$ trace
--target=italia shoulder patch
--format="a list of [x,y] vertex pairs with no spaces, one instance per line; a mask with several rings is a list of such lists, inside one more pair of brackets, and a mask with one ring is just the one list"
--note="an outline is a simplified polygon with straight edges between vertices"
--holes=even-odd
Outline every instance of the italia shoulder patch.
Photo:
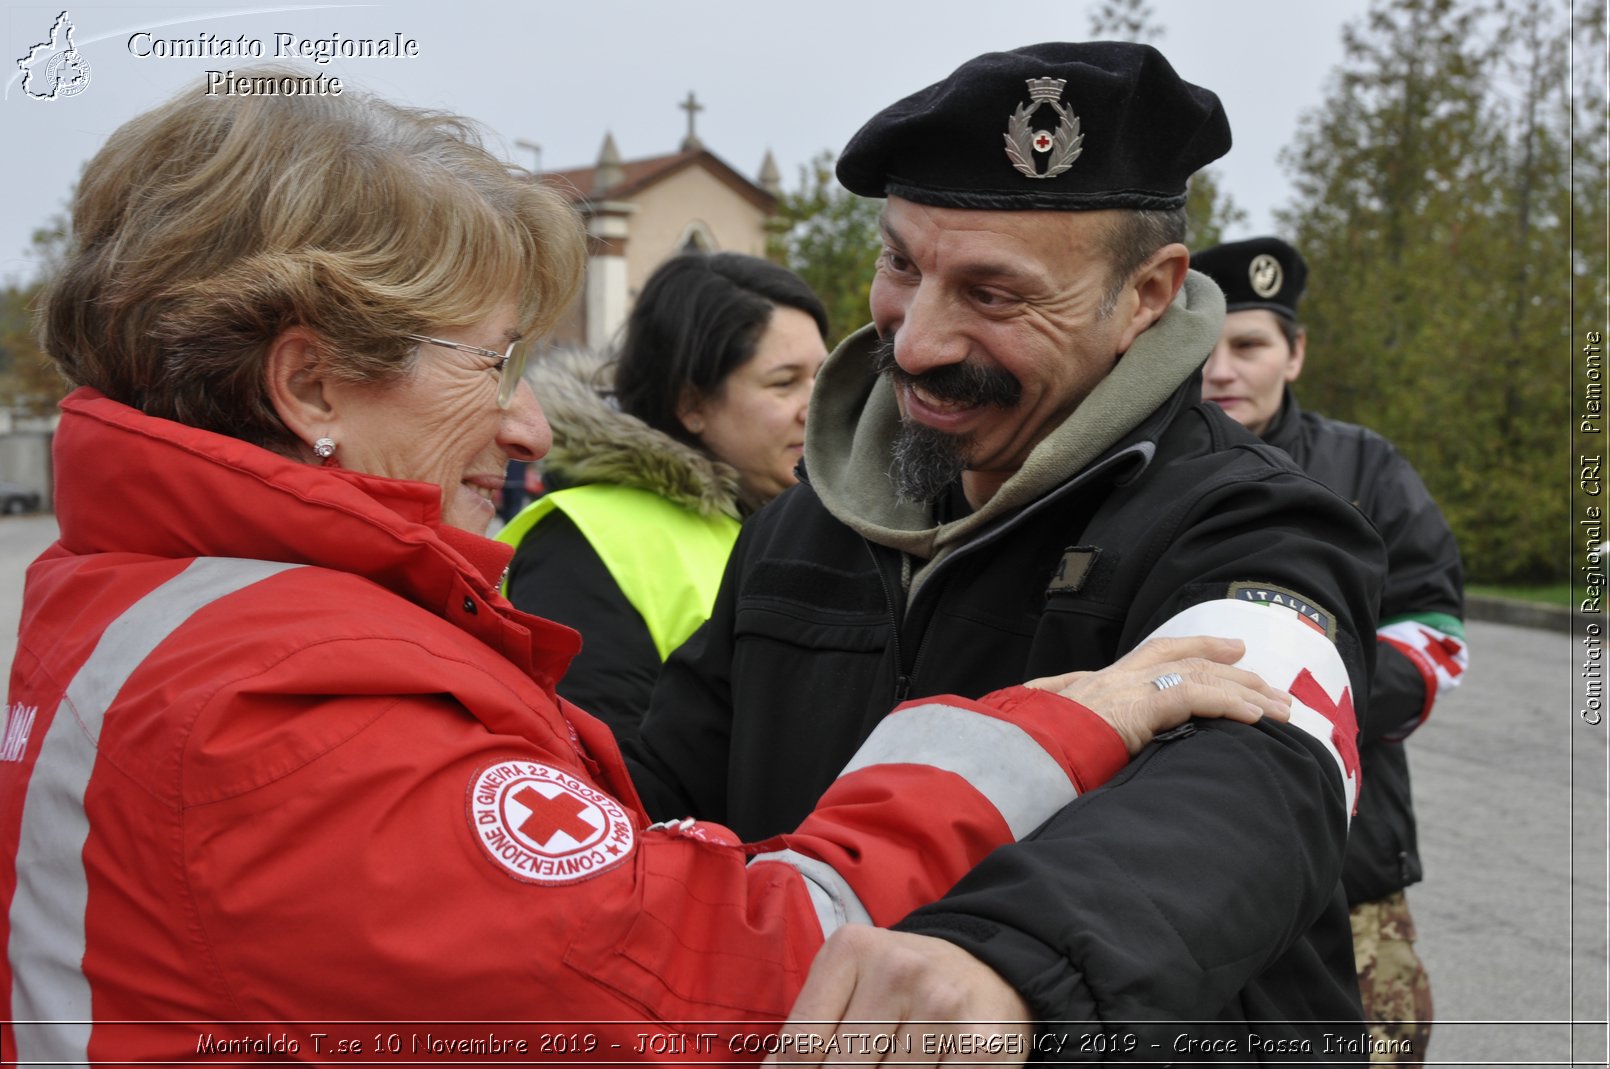
[[520,881],[548,885],[561,885],[589,879],[621,864],[631,856],[636,838],[628,813],[612,797],[568,773],[533,761],[505,760],[488,765],[473,777],[468,792],[468,815],[472,832],[489,858],[509,875]]
[[1294,613],[1307,624],[1325,636],[1334,643],[1337,638],[1336,619],[1334,615],[1303,596],[1283,587],[1254,581],[1238,581],[1229,586],[1226,596],[1232,599],[1259,605],[1282,607]]

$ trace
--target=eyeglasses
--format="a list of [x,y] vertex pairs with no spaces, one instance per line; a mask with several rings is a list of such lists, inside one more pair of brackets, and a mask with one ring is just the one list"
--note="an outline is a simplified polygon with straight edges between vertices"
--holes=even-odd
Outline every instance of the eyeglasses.
[[500,376],[497,402],[500,408],[507,408],[511,402],[523,375],[529,349],[520,347],[520,340],[512,341],[504,352],[500,352],[476,346],[415,334],[406,334],[407,339],[480,355],[496,361],[495,368]]

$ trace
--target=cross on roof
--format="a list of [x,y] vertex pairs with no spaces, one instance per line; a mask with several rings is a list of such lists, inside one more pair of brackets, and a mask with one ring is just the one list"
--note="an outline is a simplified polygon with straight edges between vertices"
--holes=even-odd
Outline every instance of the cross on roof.
[[701,147],[701,143],[698,138],[695,131],[696,112],[704,110],[704,105],[698,103],[693,91],[690,90],[686,100],[677,106],[688,113],[688,124],[687,133],[682,146],[684,150]]

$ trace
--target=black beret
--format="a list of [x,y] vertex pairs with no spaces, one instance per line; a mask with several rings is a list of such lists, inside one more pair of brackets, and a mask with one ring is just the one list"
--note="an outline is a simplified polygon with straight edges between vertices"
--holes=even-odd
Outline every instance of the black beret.
[[958,67],[949,77],[880,111],[849,141],[837,164],[838,179],[850,191],[868,197],[896,196],[926,205],[989,210],[1175,209],[1184,204],[1189,176],[1230,149],[1229,125],[1216,94],[1182,80],[1159,51],[1147,45],[1124,42],[1044,43],[980,56]]
[[1191,255],[1190,267],[1211,277],[1225,293],[1227,312],[1250,309],[1267,309],[1295,321],[1297,304],[1304,291],[1307,277],[1307,265],[1295,248],[1277,237],[1261,237],[1248,240],[1221,244]]

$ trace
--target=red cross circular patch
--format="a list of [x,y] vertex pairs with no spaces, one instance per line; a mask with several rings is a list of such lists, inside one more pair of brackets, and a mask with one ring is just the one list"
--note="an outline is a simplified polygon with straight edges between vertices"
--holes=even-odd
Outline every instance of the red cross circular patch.
[[530,761],[504,760],[485,767],[472,780],[469,793],[469,819],[473,833],[489,857],[515,879],[555,886],[588,879],[625,861],[631,854],[636,839],[627,813],[613,798],[569,773]]

